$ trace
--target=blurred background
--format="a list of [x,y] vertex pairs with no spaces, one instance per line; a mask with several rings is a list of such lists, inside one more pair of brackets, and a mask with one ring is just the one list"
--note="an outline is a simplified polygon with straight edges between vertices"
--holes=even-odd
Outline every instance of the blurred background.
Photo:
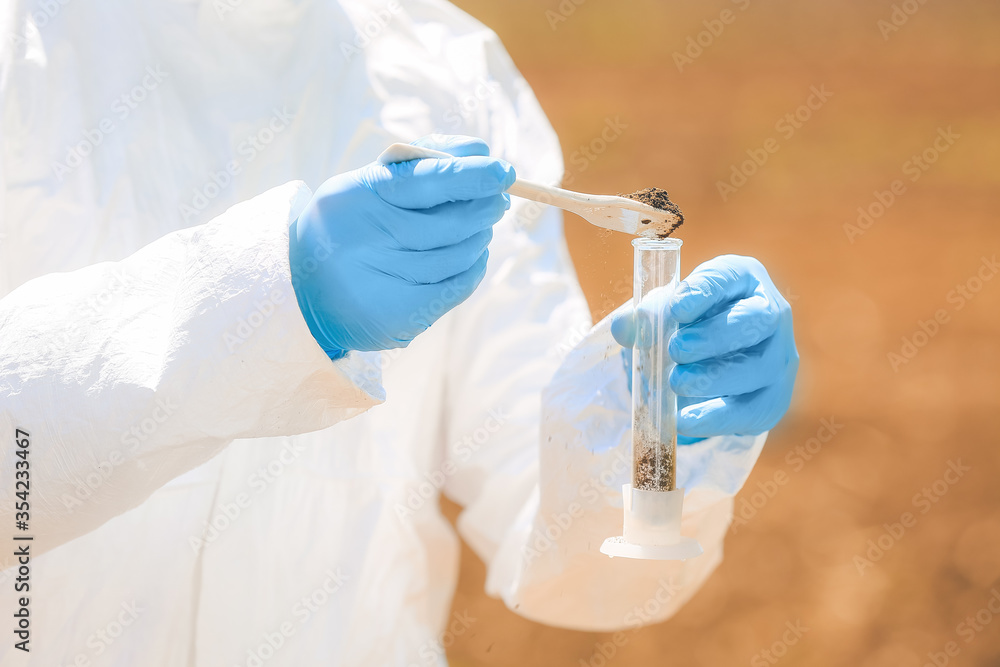
[[[620,636],[553,629],[526,621],[483,594],[484,566],[466,547],[455,608],[478,619],[448,650],[456,667],[495,665],[848,665],[853,666],[1000,665],[1000,612],[1000,587],[1000,264],[1000,39],[1000,3],[983,1],[603,0],[456,0],[458,5],[497,31],[541,102],[561,139],[572,189],[603,193],[629,192],[647,186],[665,187],[684,212],[684,272],[721,253],[759,257],[793,307],[801,364],[794,405],[767,445],[735,508],[741,520],[727,537],[725,561],[703,590],[671,621]],[[603,234],[567,214],[566,235],[596,321],[631,296],[631,250],[628,237]],[[779,146],[760,166],[749,162],[770,138]],[[801,628],[794,644],[782,640],[788,624]],[[611,141],[601,138],[608,123],[619,129]]]

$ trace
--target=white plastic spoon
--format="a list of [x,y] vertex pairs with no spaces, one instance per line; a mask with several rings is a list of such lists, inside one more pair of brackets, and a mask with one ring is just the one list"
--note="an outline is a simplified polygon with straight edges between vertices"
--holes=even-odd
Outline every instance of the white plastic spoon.
[[[620,196],[583,194],[518,178],[508,190],[510,194],[541,203],[553,205],[576,214],[595,226],[632,235],[661,238],[669,235],[682,223],[683,217],[674,212],[656,208],[635,200]],[[407,144],[395,143],[388,147],[377,159],[379,163],[386,165],[418,159],[432,158],[437,159],[454,157],[449,154],[431,149]]]

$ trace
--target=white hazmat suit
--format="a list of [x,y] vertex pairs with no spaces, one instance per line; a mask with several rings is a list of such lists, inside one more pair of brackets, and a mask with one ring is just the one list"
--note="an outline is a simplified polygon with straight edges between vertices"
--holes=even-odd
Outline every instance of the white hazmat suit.
[[[628,481],[629,395],[619,350],[604,321],[593,328],[564,244],[560,212],[518,199],[495,229],[487,276],[475,294],[403,350],[329,360],[313,339],[296,305],[288,263],[288,227],[326,177],[370,162],[386,145],[435,132],[479,136],[528,179],[557,183],[563,170],[559,145],[535,98],[492,32],[442,0],[395,2],[51,0],[3,6],[2,125],[0,248],[0,523],[4,537],[1,581],[2,665],[222,666],[447,664],[439,638],[447,622],[458,570],[459,540],[437,507],[439,491],[463,506],[458,532],[488,565],[487,591],[527,618],[574,629],[611,630],[666,619],[694,593],[720,561],[733,500],[760,452],[765,437],[716,437],[680,449],[678,483],[687,488],[683,532],[701,541],[706,554],[684,563],[612,560],[597,551],[604,538],[622,533],[621,484]],[[15,649],[8,628],[16,608],[13,535],[30,536],[30,653]],[[15,531],[17,428],[29,434],[30,529]]]

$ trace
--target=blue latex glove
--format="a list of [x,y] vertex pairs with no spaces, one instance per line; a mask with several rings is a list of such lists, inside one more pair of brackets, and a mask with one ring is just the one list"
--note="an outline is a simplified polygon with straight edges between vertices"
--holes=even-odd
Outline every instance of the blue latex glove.
[[[663,305],[680,326],[669,342],[668,353],[675,366],[668,377],[671,387],[678,395],[678,435],[688,437],[680,442],[717,435],[755,435],[770,429],[777,424],[789,406],[799,359],[795,345],[790,306],[777,290],[760,262],[750,257],[728,255],[715,258],[697,267]],[[628,310],[613,319],[611,329],[616,340],[626,348],[631,348],[635,337],[632,313]]]
[[301,310],[315,339],[333,360],[351,350],[370,351],[404,347],[443,315],[469,297],[485,275],[492,227],[511,205],[505,190],[516,180],[511,165],[489,156],[489,149],[483,141],[468,137],[440,137],[414,143],[453,154],[455,159],[422,159],[386,166],[376,163],[326,180],[290,229],[290,258],[293,286]]

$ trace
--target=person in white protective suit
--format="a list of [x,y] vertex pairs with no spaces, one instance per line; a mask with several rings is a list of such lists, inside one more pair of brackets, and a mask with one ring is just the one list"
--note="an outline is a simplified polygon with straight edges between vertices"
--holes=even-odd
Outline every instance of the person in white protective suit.
[[[441,643],[458,571],[459,539],[438,509],[439,492],[463,506],[457,530],[488,567],[487,592],[530,620],[580,630],[612,630],[666,620],[691,597],[719,564],[733,503],[771,428],[786,410],[797,363],[788,308],[759,264],[745,257],[713,260],[688,280],[687,323],[721,351],[686,359],[676,383],[683,400],[677,485],[687,489],[683,531],[701,542],[705,555],[683,562],[611,560],[597,551],[603,539],[622,531],[621,485],[629,479],[630,400],[618,329],[630,306],[593,327],[564,244],[560,211],[503,195],[514,175],[555,184],[564,174],[559,144],[536,100],[493,33],[443,0],[330,2],[277,0],[38,2],[5,3],[0,105],[3,135],[0,169],[0,478],[2,664],[135,666],[446,665]],[[355,216],[350,197],[366,188],[365,203],[424,218],[429,229],[462,207],[497,210],[468,216],[478,224],[471,261],[423,284],[453,275],[456,294],[411,291],[419,318],[394,330],[383,313],[399,292],[377,281],[324,273],[354,263],[371,244],[349,236],[385,222],[377,215]],[[388,144],[429,135],[425,142],[457,156],[390,171],[370,163]],[[437,191],[413,213],[392,201],[417,177],[431,183],[456,174],[479,174],[476,196]],[[29,653],[10,634],[22,597],[30,600]],[[297,247],[326,232],[342,234],[334,243]],[[13,593],[25,560],[30,571],[23,592]],[[336,298],[346,293],[355,299],[355,316]],[[407,249],[415,267],[437,266]],[[713,362],[721,372],[694,386]],[[402,227],[420,245],[423,227]],[[740,361],[717,360],[746,347]]]

